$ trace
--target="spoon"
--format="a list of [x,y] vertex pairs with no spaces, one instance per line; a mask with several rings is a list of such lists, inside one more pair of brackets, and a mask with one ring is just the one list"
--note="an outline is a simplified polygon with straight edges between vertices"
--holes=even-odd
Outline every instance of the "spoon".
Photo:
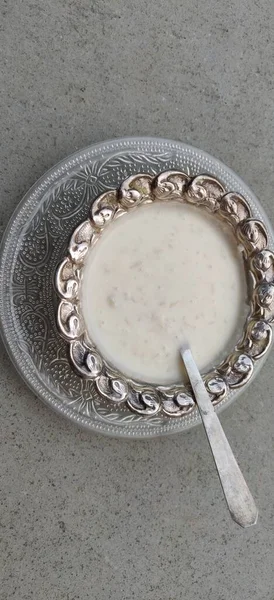
[[238,465],[214,408],[190,349],[188,345],[183,345],[180,351],[198,407],[215,463],[222,487],[226,502],[232,518],[236,523],[245,528],[256,524],[258,516],[258,511],[253,498]]

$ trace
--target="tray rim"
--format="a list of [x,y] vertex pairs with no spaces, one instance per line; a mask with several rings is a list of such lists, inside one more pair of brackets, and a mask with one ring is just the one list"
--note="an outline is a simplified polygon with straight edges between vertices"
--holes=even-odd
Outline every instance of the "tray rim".
[[[0,246],[0,275],[1,277],[6,256],[7,245],[13,224],[23,207],[34,192],[47,180],[59,171],[58,176],[64,176],[67,170],[63,165],[74,167],[73,161],[83,155],[95,150],[105,151],[118,150],[117,145],[122,143],[130,145],[139,142],[158,145],[166,144],[170,148],[171,143],[176,148],[177,143],[180,150],[184,149],[193,152],[201,153],[206,158],[214,161],[219,168],[236,178],[243,187],[247,189],[250,196],[255,203],[259,205],[266,227],[273,240],[273,229],[264,209],[253,192],[237,173],[219,159],[214,157],[205,151],[182,141],[150,136],[126,136],[107,140],[86,146],[82,149],[77,150],[54,165],[38,178],[26,192],[11,215],[3,234]],[[108,436],[129,439],[148,439],[156,437],[173,435],[181,433],[201,423],[199,418],[189,422],[182,429],[154,431],[135,431],[127,432],[123,427],[119,432],[114,424],[115,432],[111,431],[112,425],[102,428],[98,421],[98,427],[94,424],[87,423],[83,417],[71,409],[54,403],[50,397],[59,395],[44,390],[38,379],[35,384],[29,379],[28,374],[17,361],[8,338],[7,327],[3,322],[3,294],[0,294],[0,333],[6,350],[16,370],[32,392],[57,413],[64,416],[72,422],[89,431],[94,431]],[[240,391],[232,396],[225,402],[216,407],[218,412],[229,406],[239,396]],[[253,381],[261,369],[271,349],[259,362]],[[246,391],[251,382],[247,383],[244,389]],[[54,177],[52,183],[57,181],[59,177]]]

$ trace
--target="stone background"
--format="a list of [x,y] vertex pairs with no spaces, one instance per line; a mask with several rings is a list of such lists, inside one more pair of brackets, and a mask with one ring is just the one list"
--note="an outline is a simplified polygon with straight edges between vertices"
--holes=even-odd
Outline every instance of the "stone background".
[[[21,600],[141,600],[205,600],[274,600],[273,556],[274,552],[274,477],[273,458],[274,424],[272,375],[274,364],[273,354],[250,389],[220,417],[261,512],[257,527],[242,531],[230,520],[202,428],[171,438],[140,442],[121,441],[88,434],[59,418],[34,397],[19,378],[1,346],[1,439],[2,505],[1,509],[3,582],[1,598]],[[274,50],[274,11],[272,1],[200,0],[144,2],[113,0],[0,0],[1,23],[0,102],[1,155],[0,160],[0,224],[2,231],[22,195],[43,172],[70,153],[93,142],[128,135],[153,135],[186,141],[217,156],[234,169],[256,193],[274,223],[273,185],[274,93],[273,72]]]

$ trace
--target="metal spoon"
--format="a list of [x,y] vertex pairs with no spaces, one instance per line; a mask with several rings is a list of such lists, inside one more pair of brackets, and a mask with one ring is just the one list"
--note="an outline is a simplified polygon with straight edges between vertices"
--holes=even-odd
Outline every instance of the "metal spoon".
[[256,524],[258,516],[258,511],[253,498],[238,465],[210,399],[199,371],[193,357],[189,346],[183,346],[180,351],[193,391],[211,449],[224,494],[232,519],[238,524],[244,528]]

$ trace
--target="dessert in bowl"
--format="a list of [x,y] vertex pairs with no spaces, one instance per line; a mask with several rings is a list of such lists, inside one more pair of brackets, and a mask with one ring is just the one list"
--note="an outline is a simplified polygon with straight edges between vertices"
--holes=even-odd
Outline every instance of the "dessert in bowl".
[[67,254],[57,271],[56,284],[60,300],[57,319],[60,331],[69,344],[71,362],[79,375],[94,382],[100,399],[117,405],[124,403],[131,411],[147,417],[160,414],[183,419],[195,409],[195,402],[181,363],[179,350],[183,339],[187,338],[214,404],[223,400],[231,390],[244,387],[252,377],[255,363],[265,355],[272,341],[272,322],[274,314],[273,255],[269,248],[267,231],[262,221],[255,218],[246,197],[232,191],[226,191],[220,180],[209,174],[199,174],[193,177],[185,172],[172,170],[156,174],[138,173],[126,178],[117,189],[107,191],[91,203],[89,217],[74,230]]

